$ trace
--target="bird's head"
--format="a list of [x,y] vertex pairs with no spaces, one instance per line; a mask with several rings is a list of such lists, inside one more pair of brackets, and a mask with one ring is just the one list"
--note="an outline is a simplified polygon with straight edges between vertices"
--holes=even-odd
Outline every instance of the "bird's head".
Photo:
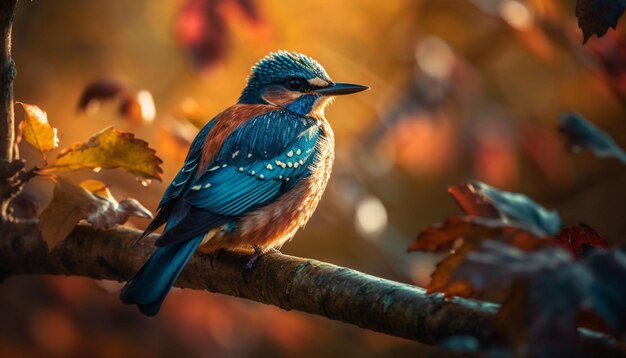
[[239,103],[271,104],[290,109],[301,114],[318,113],[322,114],[325,107],[334,96],[354,93],[369,89],[365,86],[332,81],[322,66],[315,60],[302,54],[293,52],[279,51],[263,58],[253,67],[246,86],[240,98]]

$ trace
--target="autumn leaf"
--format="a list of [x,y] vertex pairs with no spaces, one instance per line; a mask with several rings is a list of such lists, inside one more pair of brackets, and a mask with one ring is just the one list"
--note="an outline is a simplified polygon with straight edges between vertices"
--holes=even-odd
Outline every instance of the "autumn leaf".
[[57,134],[57,129],[52,127],[48,121],[46,112],[36,105],[30,105],[25,103],[17,102],[22,106],[26,115],[24,119],[20,122],[17,140],[18,144],[22,138],[23,138],[40,152],[45,160],[45,153],[58,147],[59,141]]
[[501,217],[498,209],[494,206],[489,198],[485,196],[478,186],[471,183],[465,183],[465,184],[454,186],[448,188],[449,193],[457,203],[462,210],[468,215],[496,219]]
[[578,26],[583,31],[584,43],[593,35],[602,36],[611,28],[615,29],[620,18],[626,8],[626,0],[577,0],[576,9],[576,16],[578,19]]
[[544,208],[527,196],[523,194],[501,191],[484,183],[476,181],[449,188],[448,191],[467,214],[487,218],[498,218],[511,226],[520,227],[532,232],[539,237],[548,234],[555,234],[560,229],[561,223],[560,217],[556,211],[550,211]]
[[155,119],[156,113],[153,97],[149,91],[142,89],[136,89],[128,83],[120,79],[114,78],[105,78],[93,82],[87,85],[80,97],[78,105],[78,110],[90,113],[95,113],[98,109],[100,102],[108,100],[118,100],[118,114],[134,123],[149,122]]
[[566,136],[569,148],[573,150],[578,150],[582,148],[591,150],[597,156],[602,158],[607,157],[614,157],[618,159],[626,165],[626,152],[616,144],[614,140],[606,133],[588,121],[578,113],[566,113],[560,117],[559,131]]
[[96,180],[89,179],[81,182],[79,185],[93,194],[105,198],[110,199],[114,199],[110,191],[107,186],[103,182]]
[[107,229],[119,224],[123,224],[131,216],[135,216],[147,218],[152,218],[152,214],[134,199],[125,199],[118,203],[112,196],[108,197],[99,194],[111,195],[105,185],[99,182],[91,180],[78,185],[63,177],[59,177],[55,187],[52,200],[39,217],[39,226],[44,240],[51,250],[69,235],[81,220],[85,220],[93,225],[97,229]]
[[415,241],[407,249],[408,252],[420,251],[425,252],[446,252],[450,250],[458,239],[462,238],[468,229],[469,223],[461,217],[457,216],[451,216],[446,219],[444,223],[430,226],[420,233]]
[[452,276],[452,281],[459,280],[470,283],[473,288],[480,290],[493,290],[508,289],[513,282],[517,280],[531,278],[543,271],[553,270],[573,261],[573,256],[558,246],[548,246],[540,250],[527,252],[506,242],[494,240],[485,240],[468,252],[456,268]]
[[431,275],[431,280],[427,287],[427,293],[442,292],[447,296],[451,296],[468,297],[472,295],[473,291],[469,284],[460,280],[453,281],[452,276],[461,262],[463,262],[465,255],[471,251],[475,246],[477,242],[468,241],[464,241],[462,245],[436,265],[435,271]]
[[140,178],[161,180],[162,170],[160,166],[162,162],[156,155],[155,150],[149,147],[147,142],[135,138],[132,133],[118,131],[110,126],[89,138],[86,142],[74,145],[62,151],[53,165],[40,171],[44,173],[49,173],[71,171],[86,168],[96,169],[101,168],[107,169],[120,168],[125,170]]
[[588,252],[590,248],[605,249],[609,247],[607,241],[588,225],[581,223],[577,226],[570,226],[563,229],[555,236],[555,240],[559,245],[572,253],[576,258],[580,258]]
[[[456,296],[467,297],[477,292],[475,288],[483,288],[476,285],[467,277],[459,277],[457,272],[465,270],[459,266],[467,263],[469,255],[473,255],[476,248],[485,243],[500,243],[508,245],[522,252],[532,252],[546,246],[552,246],[553,242],[544,238],[537,237],[521,228],[511,227],[505,225],[501,222],[490,220],[483,222],[472,222],[470,218],[465,218],[470,225],[461,224],[458,220],[447,220],[449,226],[443,230],[460,229],[456,232],[463,240],[460,246],[452,250],[436,267],[431,277],[431,281],[426,289],[430,292],[442,292],[449,296]],[[442,248],[446,246],[445,240],[442,244]],[[446,237],[446,233],[440,234]]]
[[[224,7],[224,2],[212,0],[184,0],[176,22],[176,37],[180,45],[184,49],[194,66],[201,71],[207,70],[221,61],[225,58],[228,46],[231,41],[227,21],[229,17],[236,16],[240,19],[248,20],[249,24],[260,25],[262,21],[258,7],[257,1],[249,0],[236,0],[228,2],[228,7]],[[234,12],[229,10],[239,10]]]
[[[508,296],[498,314],[499,327],[509,330],[510,338],[518,348],[537,356],[549,351],[552,356],[569,356],[578,341],[577,323],[595,328],[604,326],[618,339],[626,332],[626,318],[623,314],[626,310],[626,287],[623,283],[626,278],[626,254],[623,249],[605,250],[592,252],[581,260],[576,260],[570,252],[556,245],[549,245],[530,251],[525,251],[505,241],[485,240],[479,244],[461,248],[462,254],[455,258],[451,276],[445,276],[445,286],[436,287],[446,293],[446,288],[461,284],[467,289],[480,293],[509,291]],[[452,255],[442,262],[451,262]]]
[[98,205],[89,192],[66,178],[59,177],[54,189],[53,197],[50,203],[39,216],[39,226],[41,230],[43,239],[47,243],[49,248],[52,249],[61,241],[69,235],[80,220],[85,218],[92,212],[97,211]]

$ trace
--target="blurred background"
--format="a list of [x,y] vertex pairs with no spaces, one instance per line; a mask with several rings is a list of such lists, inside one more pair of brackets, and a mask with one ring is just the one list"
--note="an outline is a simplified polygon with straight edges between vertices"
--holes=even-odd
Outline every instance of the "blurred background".
[[[98,179],[108,184],[116,198],[134,197],[153,212],[164,189],[181,166],[188,146],[202,124],[236,101],[252,65],[267,53],[280,49],[302,52],[320,61],[333,79],[370,85],[371,91],[338,99],[326,113],[336,133],[337,163],[327,191],[310,224],[282,249],[284,253],[326,261],[390,279],[426,286],[438,256],[404,252],[420,230],[459,212],[445,188],[475,178],[502,189],[526,193],[546,207],[558,210],[567,224],[588,223],[612,243],[624,242],[626,229],[626,169],[615,159],[598,160],[589,153],[568,154],[556,129],[560,113],[577,110],[626,147],[626,40],[624,26],[582,46],[582,36],[576,27],[575,0],[446,0],[285,2],[277,0],[139,0],[20,1],[14,25],[13,52],[18,71],[15,87],[15,99],[42,107],[59,131],[62,149],[110,125],[148,141],[163,161],[163,182],[141,183],[120,170],[84,171],[67,175],[77,180]],[[168,297],[159,316],[149,320],[117,300],[120,284],[75,277],[12,277],[0,285],[0,356],[191,356],[206,357],[291,356],[371,356],[436,355],[432,348],[318,317],[215,294],[175,289]],[[104,79],[128,88],[141,111],[119,112],[119,98],[77,110],[80,95],[89,84]],[[18,215],[33,216],[48,204],[53,184],[35,178],[16,202]],[[32,165],[44,165],[38,152],[24,145],[20,153]],[[127,225],[141,229],[149,222],[134,218]]]

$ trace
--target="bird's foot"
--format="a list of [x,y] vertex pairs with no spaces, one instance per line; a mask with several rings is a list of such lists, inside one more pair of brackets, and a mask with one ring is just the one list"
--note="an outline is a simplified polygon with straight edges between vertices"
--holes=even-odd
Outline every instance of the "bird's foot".
[[253,246],[254,252],[247,263],[246,264],[244,270],[244,275],[250,271],[252,270],[253,266],[257,259],[264,255],[267,252],[259,246],[254,245],[256,246]]
[[280,253],[279,249],[273,248],[262,248],[257,245],[253,246],[254,252],[246,264],[244,268],[243,275],[244,281],[247,275],[251,273],[255,262],[261,257],[267,254],[271,254]]

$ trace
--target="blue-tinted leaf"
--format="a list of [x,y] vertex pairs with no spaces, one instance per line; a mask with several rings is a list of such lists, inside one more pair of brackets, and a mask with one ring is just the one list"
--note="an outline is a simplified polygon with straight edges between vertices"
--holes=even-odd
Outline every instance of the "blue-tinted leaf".
[[561,226],[561,221],[560,217],[556,211],[550,211],[541,206],[527,196],[523,194],[501,191],[481,182],[475,181],[466,185],[471,186],[471,191],[479,198],[484,201],[486,199],[495,207],[500,214],[503,220],[511,222],[516,226],[529,230],[538,236],[542,236],[547,233],[552,235],[558,232]]
[[544,272],[551,271],[569,264],[574,261],[573,255],[558,246],[551,246],[532,252],[526,252],[512,245],[494,240],[485,240],[473,250],[469,252],[455,270],[452,276],[453,281],[460,280],[469,283],[473,288],[484,291],[507,289],[516,281],[530,279],[540,275]]
[[621,250],[614,250],[610,251],[602,251],[594,253],[584,262],[593,275],[593,279],[590,282],[586,304],[603,318],[609,327],[617,333],[626,333],[626,283],[626,253]]
[[585,43],[594,33],[599,37],[605,34],[609,27],[615,28],[619,19],[626,8],[626,0],[578,0],[576,7],[576,15],[578,19],[578,25],[583,32]]
[[568,140],[568,146],[573,149],[586,148],[591,150],[597,157],[616,157],[626,165],[626,154],[614,141],[609,135],[588,121],[578,113],[566,113],[560,117],[559,131],[565,135]]

